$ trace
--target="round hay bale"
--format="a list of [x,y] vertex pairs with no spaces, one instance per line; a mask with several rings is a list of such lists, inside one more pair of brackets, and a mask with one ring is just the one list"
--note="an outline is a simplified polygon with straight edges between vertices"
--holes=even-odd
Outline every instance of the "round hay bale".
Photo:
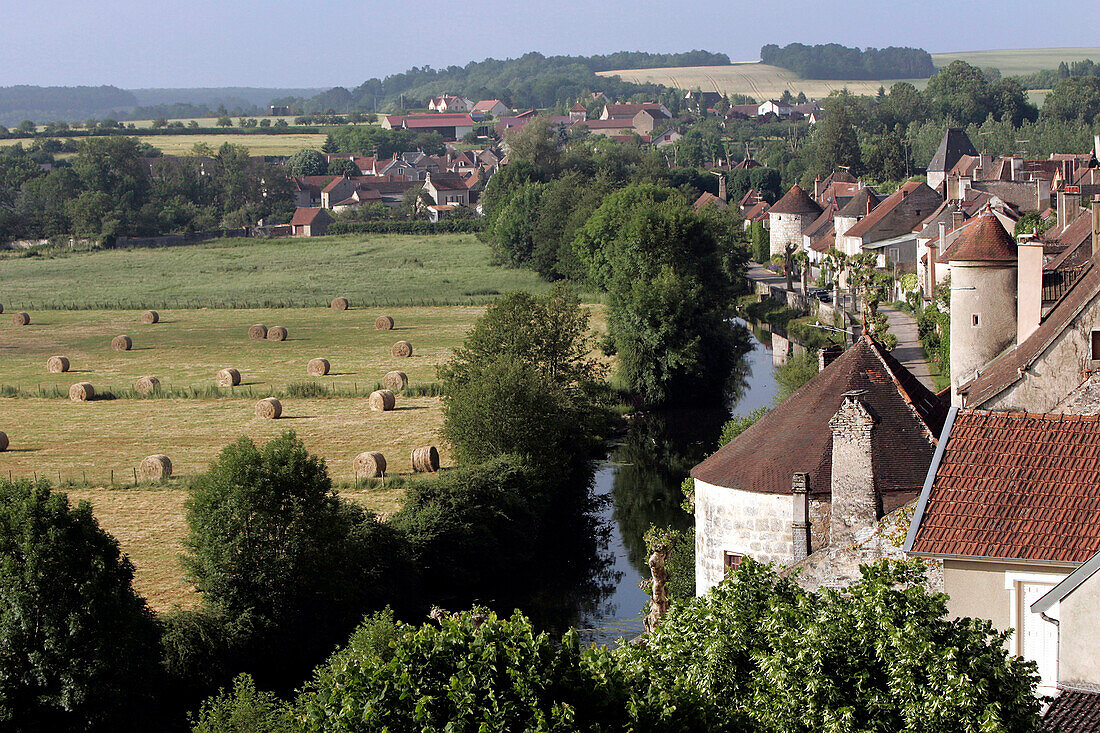
[[282,413],[282,409],[281,402],[277,399],[273,397],[269,397],[261,400],[256,404],[255,411],[256,416],[263,419],[278,419]]
[[150,395],[160,390],[160,380],[154,376],[141,376],[135,383],[135,391],[143,395]]
[[330,370],[330,364],[327,359],[321,358],[314,358],[309,361],[307,365],[307,374],[310,376],[318,377],[327,375]]
[[389,411],[394,409],[395,403],[395,397],[393,392],[387,389],[373,391],[369,397],[369,403],[371,411]]
[[129,351],[132,347],[132,339],[126,335],[120,335],[113,338],[110,346],[116,351]]
[[78,382],[71,386],[69,392],[69,396],[72,401],[90,401],[94,399],[95,395],[95,391],[92,384],[88,382]]
[[390,316],[379,316],[374,323],[377,330],[392,330],[394,327],[394,319]]
[[56,355],[49,358],[47,362],[47,370],[51,373],[61,373],[68,372],[70,368],[70,364],[69,359],[63,356],[56,356]]
[[408,378],[405,372],[399,371],[391,371],[384,376],[382,382],[385,388],[395,393],[404,390],[408,385]]
[[341,297],[337,297],[332,300],[330,307],[334,310],[342,311],[349,309],[349,302],[347,298]]
[[436,446],[427,446],[412,450],[412,463],[414,472],[434,472],[438,471],[439,465],[439,455]]
[[276,326],[268,329],[266,336],[267,340],[278,341],[284,341],[287,337],[288,333],[286,328],[281,326]]
[[161,454],[157,454],[146,457],[142,460],[139,466],[138,472],[142,480],[161,481],[165,480],[171,477],[172,473],[172,465],[171,460],[166,456]]
[[268,330],[265,324],[254,324],[249,329],[248,335],[250,339],[257,340],[266,339]]
[[220,387],[230,387],[239,385],[241,382],[241,373],[236,368],[226,368],[219,371],[216,375],[216,384]]
[[155,324],[159,322],[159,313],[154,310],[146,310],[141,317],[141,322],[144,324]]
[[17,326],[24,326],[30,324],[30,317],[28,313],[24,312],[15,312],[12,317],[12,323]]
[[413,348],[410,342],[402,340],[395,343],[391,349],[391,354],[396,357],[403,358],[411,357],[413,353]]
[[7,434],[0,430],[0,452],[6,451],[9,445],[9,440]]
[[379,452],[368,452],[361,453],[354,458],[353,466],[356,478],[362,477],[371,478],[382,476],[385,473],[387,465],[386,460],[383,454]]

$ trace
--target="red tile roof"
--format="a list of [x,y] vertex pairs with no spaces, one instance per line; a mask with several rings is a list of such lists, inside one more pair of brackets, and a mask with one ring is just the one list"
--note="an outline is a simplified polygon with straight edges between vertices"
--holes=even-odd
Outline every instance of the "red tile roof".
[[307,225],[312,225],[319,218],[332,220],[325,210],[319,207],[298,207],[295,211],[291,222],[292,226]]
[[1094,733],[1100,729],[1100,691],[1090,691],[1074,689],[1060,689],[1058,695],[1044,714],[1042,730],[1052,733]]
[[963,410],[956,415],[923,510],[914,520],[917,524],[911,551],[916,554],[1071,563],[1082,563],[1100,549],[1100,416],[1076,416]]
[[425,114],[409,115],[404,118],[401,124],[406,128],[456,127],[472,127],[474,122],[468,113],[454,114],[443,113],[441,114]]
[[490,111],[498,104],[503,104],[499,99],[490,99],[488,100],[481,100],[474,105],[472,111],[477,112],[486,112]]
[[[845,232],[845,236],[863,238],[880,229],[879,225],[883,224],[881,235],[876,241],[909,231],[938,207],[941,201],[939,196],[923,182],[906,182],[895,192],[872,209],[870,213]],[[911,217],[901,216],[897,217],[898,221],[887,222],[886,219],[902,208],[902,204],[907,202],[909,197],[926,202],[926,206],[923,210],[923,216],[917,215],[915,211]]]
[[760,220],[767,216],[771,206],[765,201],[759,201],[746,211],[743,216],[745,220],[752,221]]
[[778,201],[771,208],[769,213],[784,214],[812,214],[816,217],[822,212],[822,208],[800,187],[796,184]]
[[712,205],[720,209],[726,209],[729,204],[710,192],[703,192],[692,205],[697,212],[708,205]]
[[950,261],[991,262],[1017,262],[1018,254],[1016,241],[993,214],[988,210],[974,220],[957,241],[954,251],[949,254]]
[[947,408],[943,401],[929,391],[881,346],[864,337],[733,441],[693,468],[690,476],[714,485],[755,492],[779,494],[789,493],[793,472],[810,472],[811,494],[828,497],[831,487],[832,433],[829,422],[840,408],[845,392],[864,389],[864,401],[879,420],[871,435],[876,489],[881,493],[884,511],[889,512],[915,498],[923,482],[933,455],[933,440],[941,431]]

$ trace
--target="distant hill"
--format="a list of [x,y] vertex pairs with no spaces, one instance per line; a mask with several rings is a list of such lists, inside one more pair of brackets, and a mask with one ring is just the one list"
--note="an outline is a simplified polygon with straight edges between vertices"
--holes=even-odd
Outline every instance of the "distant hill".
[[136,105],[146,106],[180,104],[203,105],[214,109],[223,104],[228,108],[236,104],[267,108],[273,99],[284,97],[311,97],[324,91],[325,87],[313,88],[267,88],[245,87],[221,87],[223,88],[137,89],[129,90],[136,98]]
[[1100,47],[1067,47],[1065,48],[1046,48],[995,50],[943,53],[932,53],[933,63],[938,67],[943,67],[958,59],[980,68],[993,67],[999,69],[1003,76],[1024,75],[1048,69],[1054,69],[1063,61],[1068,63],[1088,59],[1100,62]]

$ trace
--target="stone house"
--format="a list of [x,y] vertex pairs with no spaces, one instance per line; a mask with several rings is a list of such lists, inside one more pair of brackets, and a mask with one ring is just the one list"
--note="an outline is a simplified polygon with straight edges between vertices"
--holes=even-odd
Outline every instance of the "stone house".
[[[745,556],[790,567],[826,547],[842,548],[871,538],[880,519],[915,500],[922,485],[948,408],[874,340],[864,337],[826,366],[806,384],[734,440],[692,469],[695,497],[697,593],[704,594]],[[817,567],[813,576],[822,583],[829,582],[831,570]]]
[[963,129],[957,128],[948,128],[943,138],[927,167],[927,185],[941,194],[941,196],[946,197],[945,182],[948,175],[964,155],[977,158],[979,154]]
[[912,264],[901,269],[908,271],[916,271],[916,238],[913,234],[913,229],[934,212],[942,204],[942,197],[922,182],[906,182],[895,192],[880,202],[837,237],[840,249],[849,256],[872,252],[879,256],[878,267],[885,268],[890,261]]
[[[1012,630],[1009,651],[1037,663],[1044,693],[1053,692],[1058,678],[1058,628],[1030,609],[1100,550],[1100,421],[1099,417],[951,409],[947,419],[910,526],[905,548],[913,556],[941,561],[950,615],[988,619],[998,630]],[[1090,646],[1091,657],[1097,658],[1095,645]],[[1088,667],[1095,672],[1095,660]]]
[[637,113],[632,119],[633,130],[642,135],[647,135],[669,124],[672,119],[671,114],[662,107],[660,108],[644,108]]
[[302,237],[323,236],[327,231],[328,226],[334,221],[326,209],[319,207],[298,207],[295,211],[291,223],[292,235]]
[[602,120],[620,120],[628,123],[632,122],[638,113],[647,110],[657,113],[671,119],[671,112],[662,103],[627,103],[623,104],[606,104],[600,118]]
[[769,233],[769,247],[771,256],[784,255],[787,246],[802,247],[803,233],[822,213],[822,207],[808,195],[797,183],[778,201],[768,209]]
[[474,105],[471,112],[475,114],[487,115],[495,118],[499,118],[509,114],[511,110],[502,102],[498,99],[492,99],[488,100],[481,100]]
[[447,173],[427,173],[424,183],[424,189],[437,205],[449,205],[470,206],[470,190],[461,177],[455,174]]

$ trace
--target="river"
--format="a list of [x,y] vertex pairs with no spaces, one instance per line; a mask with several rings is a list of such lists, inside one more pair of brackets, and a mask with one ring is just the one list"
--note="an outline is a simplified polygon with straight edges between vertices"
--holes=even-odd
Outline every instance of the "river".
[[609,532],[606,553],[611,564],[610,593],[596,603],[596,609],[584,615],[578,627],[584,640],[613,645],[619,638],[634,638],[643,632],[642,610],[649,597],[637,584],[649,575],[643,537],[650,524],[687,528],[693,523],[693,517],[680,508],[683,497],[679,487],[691,468],[713,450],[722,425],[731,416],[741,416],[773,403],[777,392],[771,349],[752,334],[751,346],[736,372],[728,403],[713,409],[644,414],[634,421],[627,435],[597,467],[594,493],[605,502],[600,516]]

